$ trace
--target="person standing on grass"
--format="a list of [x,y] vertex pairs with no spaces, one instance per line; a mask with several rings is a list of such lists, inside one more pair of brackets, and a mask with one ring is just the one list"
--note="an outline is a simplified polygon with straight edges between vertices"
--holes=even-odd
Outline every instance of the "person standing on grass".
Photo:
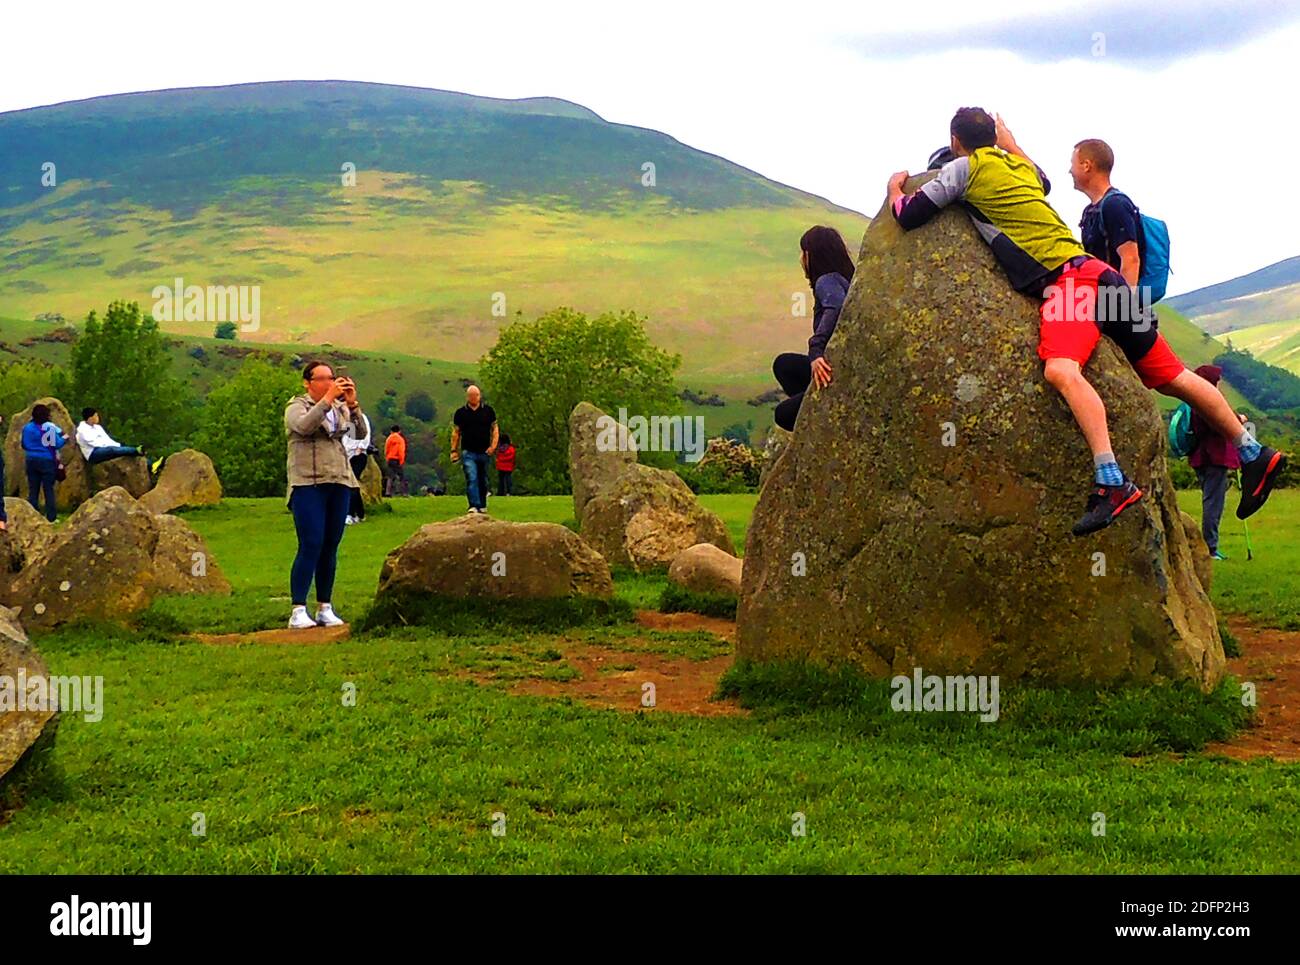
[[[342,625],[344,621],[333,612],[331,599],[337,564],[337,552],[343,533],[353,490],[360,489],[343,443],[350,428],[364,418],[352,379],[335,375],[330,365],[314,360],[304,367],[304,393],[289,402],[284,418],[288,440],[288,474],[291,506],[299,545],[291,571],[292,613],[288,624],[291,629]],[[314,579],[318,609],[314,620],[306,609],[307,594]]]
[[387,496],[397,496],[399,487],[402,495],[408,495],[408,489],[404,474],[404,465],[406,460],[407,446],[399,425],[393,424],[385,441],[385,458],[388,469],[387,485],[388,489]]
[[[1224,508],[1229,479],[1229,472],[1240,468],[1241,463],[1237,448],[1209,425],[1199,413],[1193,410],[1191,423],[1196,445],[1188,457],[1188,463],[1195,471],[1201,487],[1202,499],[1202,533],[1213,559],[1222,560],[1227,559],[1219,550],[1219,527]],[[1207,364],[1197,368],[1195,373],[1218,388],[1222,375],[1222,368]],[[1237,417],[1244,426],[1247,420],[1244,414],[1238,413]]]
[[467,403],[455,411],[450,446],[451,462],[461,461],[466,480],[469,513],[486,513],[489,458],[496,452],[499,436],[495,413],[491,406],[483,403],[479,386],[469,385],[466,392]]
[[515,466],[516,449],[512,443],[509,434],[501,433],[500,438],[500,444],[496,456],[496,465],[498,477],[498,496],[512,495],[512,477]]
[[32,410],[30,420],[22,429],[21,443],[25,458],[25,466],[29,492],[29,502],[35,510],[40,511],[39,496],[44,493],[46,507],[45,516],[51,522],[55,522],[57,515],[55,486],[63,465],[58,454],[67,441],[58,425],[52,422],[49,406],[37,403]]
[[142,447],[122,446],[113,439],[102,426],[99,411],[92,407],[83,408],[83,420],[76,428],[76,441],[88,465],[93,465],[116,458],[145,455]]
[[[352,422],[343,438],[344,449],[348,456],[351,469],[359,484],[365,471],[371,445],[371,427],[368,417],[363,413],[360,418]],[[349,513],[345,521],[349,525],[365,520],[365,507],[360,486],[351,492]]]

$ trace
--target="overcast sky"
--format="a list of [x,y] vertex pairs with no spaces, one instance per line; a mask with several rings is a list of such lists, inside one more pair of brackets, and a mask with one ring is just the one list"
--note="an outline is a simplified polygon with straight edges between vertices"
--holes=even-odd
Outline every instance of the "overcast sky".
[[976,105],[1003,113],[1021,144],[1054,180],[1052,199],[1069,224],[1076,224],[1085,199],[1071,188],[1067,167],[1072,144],[1085,137],[1104,137],[1116,150],[1115,182],[1145,210],[1169,222],[1172,240],[1171,294],[1191,290],[1300,253],[1300,211],[1292,168],[1300,143],[1294,96],[1300,85],[1300,0],[1063,3],[1009,0],[977,7],[966,0],[880,5],[858,2],[724,3],[537,3],[400,4],[244,2],[192,3],[127,1],[53,13],[47,4],[12,3],[5,11],[6,53],[0,60],[0,111],[136,90],[288,79],[349,79],[441,88],[501,97],[558,96],[583,104],[612,121],[651,128],[848,207],[875,214],[891,171],[922,168],[929,153],[947,141],[947,122],[957,106]]

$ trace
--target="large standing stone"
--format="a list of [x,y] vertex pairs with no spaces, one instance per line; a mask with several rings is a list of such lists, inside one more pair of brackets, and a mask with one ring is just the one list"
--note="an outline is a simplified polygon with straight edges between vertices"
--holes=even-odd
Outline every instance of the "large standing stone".
[[[24,632],[13,611],[0,606],[0,784],[10,771],[47,728],[52,728],[55,714],[47,708],[18,710],[16,689],[21,681],[25,684],[36,679],[48,680],[48,671],[44,662],[30,645]],[[9,706],[10,699],[14,701],[13,707]]]
[[476,514],[469,514],[452,520],[425,525],[386,558],[382,568],[376,602],[415,593],[450,598],[561,598],[575,596],[611,597],[614,589],[607,562],[581,538],[562,525],[541,522],[515,523]]
[[[569,422],[569,463],[574,502],[575,520],[580,522],[587,504],[599,491],[610,488],[628,467],[638,463],[635,446],[625,426],[610,418],[601,410],[589,402],[581,402],[572,411]],[[603,440],[612,438],[615,444],[611,446],[601,444]]]
[[4,455],[6,466],[4,496],[27,496],[25,464],[21,440],[22,429],[30,422],[31,412],[35,404],[43,403],[49,407],[52,421],[62,430],[67,439],[65,446],[58,453],[65,466],[66,479],[55,484],[56,504],[61,511],[76,508],[88,498],[90,490],[86,463],[75,441],[75,424],[63,402],[50,396],[36,401],[11,417],[6,433]]
[[368,455],[365,468],[359,481],[364,505],[368,507],[382,503],[384,485],[383,474],[376,461],[373,457]]
[[739,595],[742,577],[742,560],[708,543],[701,543],[687,548],[678,554],[669,568],[667,576],[669,581],[691,592],[735,597]]
[[1164,433],[1151,396],[1113,345],[1104,339],[1085,371],[1107,405],[1115,454],[1146,496],[1108,529],[1083,539],[1070,536],[1070,526],[1083,510],[1092,458],[1064,402],[1045,383],[1036,350],[1039,318],[1036,300],[1015,293],[960,208],[951,208],[926,227],[905,234],[884,209],[866,232],[854,281],[827,354],[836,376],[829,388],[806,397],[792,438],[764,485],[750,526],[738,616],[738,654],[744,658],[849,665],[872,675],[982,673],[1062,684],[1175,679],[1212,689],[1224,672],[1225,659],[1213,609],[1200,581],[1166,467]]
[[1203,535],[1200,522],[1187,512],[1180,510],[1180,517],[1192,557],[1195,572],[1202,587],[1207,595],[1211,592],[1213,576],[1213,561]]
[[214,505],[220,502],[222,495],[221,483],[211,460],[206,454],[194,449],[186,449],[167,458],[158,479],[153,488],[139,500],[151,513],[164,514],[180,508]]
[[570,421],[570,468],[580,532],[611,565],[623,565],[639,570],[667,568],[680,551],[697,543],[710,542],[730,553],[735,550],[722,519],[700,506],[693,492],[676,473],[639,464],[624,427],[585,401],[574,408]]

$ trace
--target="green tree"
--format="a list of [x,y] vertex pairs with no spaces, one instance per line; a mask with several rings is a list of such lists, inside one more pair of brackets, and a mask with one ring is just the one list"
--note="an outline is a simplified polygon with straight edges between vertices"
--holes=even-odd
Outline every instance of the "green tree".
[[231,379],[213,389],[208,395],[195,441],[198,447],[211,457],[226,493],[235,496],[262,497],[283,495],[287,484],[287,446],[283,412],[289,400],[303,390],[300,374],[250,355]]
[[408,395],[404,404],[404,410],[407,415],[427,423],[436,420],[436,404],[428,392],[422,389],[417,389]]
[[[528,455],[528,489],[535,493],[568,492],[571,487],[568,470],[568,418],[576,403],[587,400],[616,417],[620,406],[631,415],[674,415],[682,410],[672,379],[681,357],[661,351],[649,341],[642,316],[630,311],[607,313],[592,318],[571,309],[558,308],[531,322],[520,319],[505,329],[482,362],[481,371],[486,398],[496,412],[500,425]],[[643,454],[643,461],[672,465],[672,454]]]
[[397,406],[395,397],[391,394],[386,393],[380,396],[376,404],[376,411],[380,418],[386,423],[385,428],[395,422],[397,417]]
[[0,414],[6,418],[24,409],[38,398],[50,396],[54,393],[55,372],[49,365],[33,360],[19,360],[0,366]]
[[153,317],[141,313],[138,303],[113,302],[102,320],[92,310],[72,349],[67,369],[55,375],[55,391],[75,417],[86,405],[99,409],[111,434],[125,444],[146,446],[156,451],[175,450],[192,429],[196,409],[194,395],[187,385],[171,375],[171,361],[165,338]]
[[214,336],[217,339],[230,340],[237,340],[238,336],[238,329],[236,323],[232,321],[224,321],[217,324],[214,331]]

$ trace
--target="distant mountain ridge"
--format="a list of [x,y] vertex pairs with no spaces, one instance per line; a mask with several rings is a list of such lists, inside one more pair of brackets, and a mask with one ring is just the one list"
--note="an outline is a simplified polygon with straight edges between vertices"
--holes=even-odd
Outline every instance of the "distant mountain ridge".
[[[456,361],[475,361],[517,312],[532,316],[563,304],[589,312],[629,308],[645,313],[654,340],[685,356],[684,372],[736,376],[764,371],[774,353],[806,341],[810,319],[791,313],[792,295],[808,290],[798,264],[798,237],[815,222],[835,225],[854,251],[869,219],[652,130],[609,123],[585,107],[557,98],[495,99],[453,92],[345,81],[288,81],[122,94],[0,114],[0,313],[24,318],[55,311],[73,320],[117,297],[147,302],[157,285],[260,285],[261,325],[245,338],[391,348]],[[42,180],[49,164],[55,183]]]
[[1244,275],[1166,299],[1166,303],[1186,315],[1206,331],[1217,334],[1256,325],[1300,317],[1300,255],[1273,264]]

